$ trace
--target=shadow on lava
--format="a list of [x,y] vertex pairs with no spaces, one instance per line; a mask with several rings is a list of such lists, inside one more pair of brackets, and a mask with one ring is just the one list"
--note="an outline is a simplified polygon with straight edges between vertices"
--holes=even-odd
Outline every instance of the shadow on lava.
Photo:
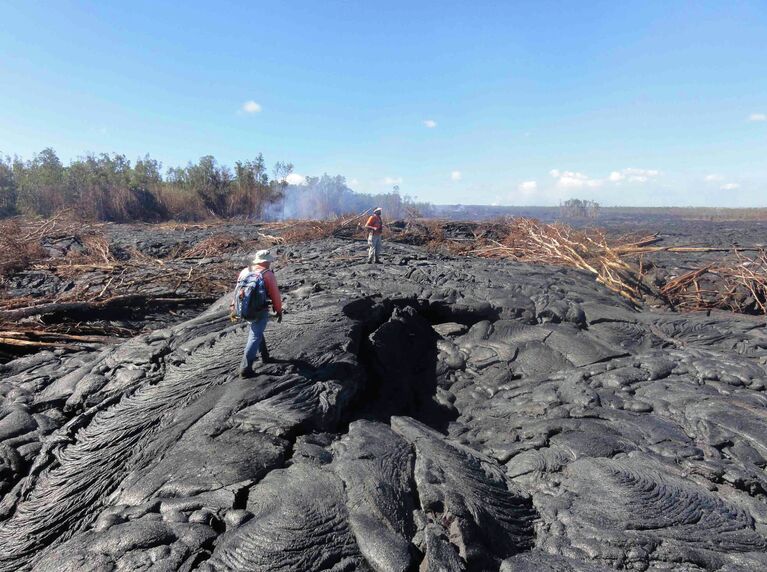
[[360,362],[365,372],[367,381],[365,389],[361,394],[357,404],[355,418],[359,418],[389,422],[391,416],[406,415],[417,419],[437,430],[445,432],[450,422],[456,418],[454,412],[443,407],[434,399],[437,391],[437,335],[427,320],[412,307],[394,307],[389,319],[374,330],[362,340],[359,354]]

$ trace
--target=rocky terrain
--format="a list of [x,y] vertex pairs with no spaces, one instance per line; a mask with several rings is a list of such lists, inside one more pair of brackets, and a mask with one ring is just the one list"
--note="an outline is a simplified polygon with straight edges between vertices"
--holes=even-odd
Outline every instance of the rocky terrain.
[[278,249],[277,277],[286,298],[286,318],[266,330],[273,362],[257,366],[254,380],[236,376],[246,327],[229,322],[225,297],[194,317],[94,351],[40,351],[0,366],[0,571],[223,570],[529,571],[662,570],[756,571],[767,568],[767,337],[763,318],[719,312],[684,314],[638,310],[581,271],[431,254],[420,247],[386,244],[385,265],[366,265],[360,243],[331,239]]

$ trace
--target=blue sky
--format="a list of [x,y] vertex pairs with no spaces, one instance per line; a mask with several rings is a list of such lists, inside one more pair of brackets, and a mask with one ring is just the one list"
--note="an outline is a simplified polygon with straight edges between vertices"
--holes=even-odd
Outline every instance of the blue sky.
[[767,206],[767,2],[535,1],[354,2],[350,1],[214,2],[0,2],[0,152],[27,158],[51,145],[65,161],[88,152],[120,152],[133,159],[146,153],[173,167],[210,153],[227,165],[263,152],[268,162],[291,161],[298,175],[343,174],[357,191],[380,192],[399,184],[401,192],[435,203],[555,204],[572,197],[594,199],[605,205],[658,205]]

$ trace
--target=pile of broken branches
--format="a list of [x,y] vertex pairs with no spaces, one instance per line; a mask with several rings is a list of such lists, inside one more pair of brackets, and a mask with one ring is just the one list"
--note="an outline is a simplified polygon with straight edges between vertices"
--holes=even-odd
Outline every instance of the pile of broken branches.
[[[109,339],[134,335],[140,331],[143,315],[173,311],[184,306],[201,307],[230,290],[234,264],[258,249],[330,237],[364,241],[368,211],[330,221],[289,221],[253,224],[246,234],[223,222],[179,226],[157,225],[157,229],[177,231],[182,240],[159,258],[136,246],[115,247],[104,224],[85,224],[62,215],[45,220],[15,218],[0,223],[0,349],[14,345],[34,348],[83,346]],[[738,312],[767,314],[767,253],[758,249],[732,249],[690,245],[661,245],[658,235],[611,237],[599,229],[576,229],[563,224],[545,224],[529,218],[510,218],[483,223],[412,219],[386,223],[384,236],[391,241],[424,246],[430,250],[468,256],[509,259],[525,263],[558,265],[582,269],[635,305],[650,301],[687,311],[721,308]],[[654,253],[703,253],[722,252],[724,256],[673,276],[651,275]],[[194,232],[195,242],[183,238],[187,232]]]
[[69,236],[77,236],[89,239],[93,236],[99,234],[101,225],[88,225],[72,219],[71,213],[63,212],[47,219],[18,217],[0,221],[0,288],[4,285],[6,279],[11,274],[25,269],[35,262],[48,258],[50,254],[44,247],[44,239],[53,240]]
[[[507,220],[504,236],[499,240],[487,236],[487,231],[478,233],[471,246],[459,248],[463,253],[487,257],[501,257],[529,263],[560,265],[577,268],[593,274],[598,281],[638,306],[644,294],[653,293],[652,288],[642,280],[641,266],[626,261],[626,254],[637,254],[658,240],[656,236],[641,237],[610,244],[602,231],[596,229],[578,230],[563,224],[544,224],[529,218],[516,218]],[[497,226],[494,231],[498,234]]]
[[180,253],[179,257],[185,259],[194,259],[209,258],[218,256],[223,252],[240,249],[243,245],[243,241],[239,238],[229,233],[218,233],[201,241]]
[[[546,224],[530,218],[511,218],[487,223],[456,223],[441,221],[419,221],[406,226],[398,239],[461,255],[471,255],[492,258],[506,258],[525,263],[558,265],[576,268],[593,274],[596,280],[638,306],[648,298],[661,301],[673,308],[686,311],[697,311],[715,308],[738,312],[767,314],[767,254],[760,248],[738,249],[691,245],[657,245],[662,240],[657,234],[645,236],[629,236],[610,238],[600,229],[575,229],[565,224]],[[697,253],[725,253],[721,260],[672,279],[659,287],[647,277],[646,256],[663,252],[684,254]],[[753,257],[746,256],[745,251],[756,252]]]
[[268,223],[261,225],[262,228],[278,235],[279,236],[269,236],[262,233],[262,237],[274,239],[274,244],[292,244],[331,237],[351,239],[364,237],[365,233],[363,226],[371,209],[369,209],[359,214],[343,216],[333,220],[295,220],[276,223]]
[[0,268],[2,272],[0,283],[0,354],[6,348],[30,351],[36,348],[83,346],[115,338],[135,335],[141,330],[122,319],[160,312],[173,312],[174,308],[206,304],[216,299],[230,287],[231,269],[228,260],[202,267],[194,258],[216,251],[221,252],[240,245],[213,236],[194,246],[180,256],[165,260],[153,258],[135,249],[117,257],[102,225],[88,225],[60,215],[46,220],[18,218],[0,222]]
[[[604,231],[594,228],[576,229],[562,223],[546,224],[530,218],[518,217],[482,223],[416,219],[390,222],[384,227],[389,241],[426,246],[429,250],[492,258],[506,258],[525,263],[558,265],[576,268],[593,274],[596,280],[637,306],[650,299],[684,311],[696,311],[717,308],[740,312],[767,314],[767,259],[763,250],[749,249],[757,254],[752,259],[746,256],[743,250],[695,245],[659,245],[662,239],[658,235],[609,237]],[[282,239],[277,244],[299,242],[329,237],[353,239],[365,237],[362,227],[368,211],[358,215],[330,221],[293,221],[263,225]],[[660,253],[724,253],[721,261],[687,273],[659,286],[648,278],[648,269],[653,265],[645,257]],[[700,287],[704,275],[717,284],[709,289]]]
[[660,290],[676,308],[687,311],[695,311],[713,309],[724,309],[740,313],[756,313],[767,314],[767,252],[760,250],[753,256],[748,256],[736,248],[730,257],[683,274],[667,282]]

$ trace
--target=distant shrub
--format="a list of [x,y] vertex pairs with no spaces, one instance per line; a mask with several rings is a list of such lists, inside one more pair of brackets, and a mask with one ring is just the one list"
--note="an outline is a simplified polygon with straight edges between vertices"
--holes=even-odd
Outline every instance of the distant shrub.
[[600,205],[595,201],[576,199],[569,199],[560,205],[560,216],[563,218],[581,218],[596,219],[599,214]]

